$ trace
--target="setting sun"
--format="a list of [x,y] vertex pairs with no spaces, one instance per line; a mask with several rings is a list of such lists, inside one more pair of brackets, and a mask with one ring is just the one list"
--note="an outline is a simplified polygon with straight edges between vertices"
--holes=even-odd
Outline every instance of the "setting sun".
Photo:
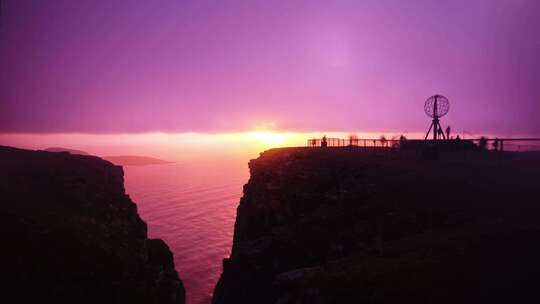
[[285,135],[271,132],[251,132],[248,134],[250,139],[255,139],[264,145],[270,147],[277,147],[283,145],[285,142]]

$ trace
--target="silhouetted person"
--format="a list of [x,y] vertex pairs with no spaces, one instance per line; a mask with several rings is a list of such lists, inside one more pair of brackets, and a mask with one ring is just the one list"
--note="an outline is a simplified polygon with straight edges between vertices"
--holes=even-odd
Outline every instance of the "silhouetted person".
[[460,136],[458,135],[460,134],[458,134],[455,139],[457,140],[461,140]]
[[323,136],[322,140],[321,141],[321,147],[327,147],[327,145],[328,145],[326,136]]
[[446,139],[450,139],[450,137],[451,127],[449,126],[447,126],[446,131]]
[[499,139],[497,138],[496,137],[492,145],[495,151],[498,151],[499,147]]
[[353,134],[349,135],[349,145],[352,146],[358,146],[359,140],[357,135]]
[[381,145],[382,146],[386,146],[387,142],[387,140],[385,136],[384,135],[380,137]]
[[482,136],[479,141],[479,147],[481,150],[485,150],[487,146],[487,141],[486,137]]
[[404,135],[401,135],[399,139],[399,146],[401,147],[406,143],[407,139]]

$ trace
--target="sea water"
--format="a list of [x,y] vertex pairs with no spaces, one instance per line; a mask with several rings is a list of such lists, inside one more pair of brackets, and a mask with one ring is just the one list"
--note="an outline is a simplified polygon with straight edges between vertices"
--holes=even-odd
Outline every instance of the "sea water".
[[217,161],[211,162],[197,161],[161,165],[139,166],[124,166],[126,191],[138,206],[139,213],[148,226],[149,238],[161,238],[168,244],[174,255],[176,269],[185,285],[187,294],[187,302],[191,304],[210,303],[213,290],[222,270],[222,259],[230,255],[236,211],[242,192],[242,188],[249,178],[247,161]]

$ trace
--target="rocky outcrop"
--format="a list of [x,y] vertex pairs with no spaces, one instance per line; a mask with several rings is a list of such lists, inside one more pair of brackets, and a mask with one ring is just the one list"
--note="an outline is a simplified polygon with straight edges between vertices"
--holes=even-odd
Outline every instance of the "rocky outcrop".
[[540,272],[540,231],[538,198],[540,193],[540,157],[532,155],[519,159],[519,155],[505,154],[504,158],[479,155],[448,157],[437,162],[419,160],[405,153],[385,151],[368,151],[352,148],[287,148],[268,151],[249,163],[251,175],[238,208],[231,256],[223,261],[223,272],[214,292],[213,304],[249,303],[464,303],[537,302],[540,298],[536,293],[534,283]]
[[0,254],[3,296],[19,303],[33,302],[70,303],[185,303],[184,287],[174,268],[172,253],[163,241],[156,239],[147,239],[147,226],[137,213],[137,207],[125,193],[122,168],[94,156],[75,155],[64,152],[57,153],[0,147],[0,226],[3,237],[3,245]]

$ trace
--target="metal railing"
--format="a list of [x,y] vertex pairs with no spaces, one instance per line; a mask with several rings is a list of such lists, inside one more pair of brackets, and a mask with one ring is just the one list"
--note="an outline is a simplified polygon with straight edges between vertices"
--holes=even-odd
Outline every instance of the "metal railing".
[[364,147],[383,147],[394,148],[399,145],[400,140],[394,139],[363,139],[357,138],[353,139],[331,138],[326,138],[326,140],[320,139],[308,139],[307,144],[308,147],[345,147],[349,146]]
[[[378,139],[364,138],[351,138],[347,139],[339,138],[316,138],[307,140],[307,147],[362,147],[397,148],[402,144],[408,142],[424,143],[429,144],[434,142],[431,140],[423,140],[413,139],[409,140],[405,139],[386,139],[382,138]],[[479,147],[480,147],[483,140],[485,144],[484,148],[488,150],[509,151],[540,151],[540,138],[475,138],[473,139],[460,139],[440,140],[440,144],[451,144],[457,142],[469,142]]]
[[491,150],[508,151],[540,151],[540,138],[483,138],[474,138],[469,140],[480,146],[482,140],[485,140],[485,149]]

